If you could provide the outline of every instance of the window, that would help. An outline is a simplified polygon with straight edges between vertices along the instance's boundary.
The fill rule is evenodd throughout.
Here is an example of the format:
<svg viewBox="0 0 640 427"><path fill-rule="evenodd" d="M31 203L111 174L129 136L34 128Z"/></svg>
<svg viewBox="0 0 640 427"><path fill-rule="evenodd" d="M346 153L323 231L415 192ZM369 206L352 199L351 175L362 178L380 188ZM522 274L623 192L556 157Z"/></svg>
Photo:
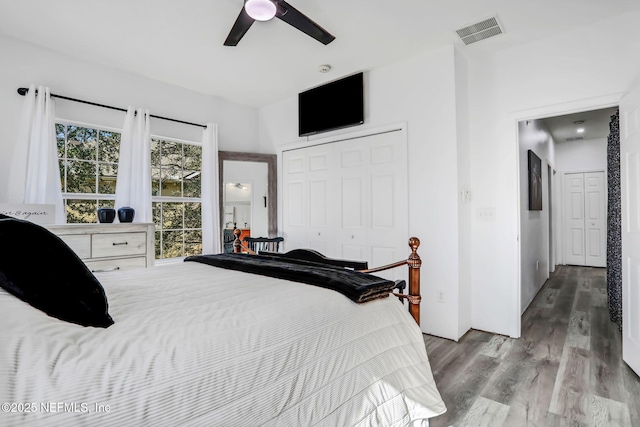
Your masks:
<svg viewBox="0 0 640 427"><path fill-rule="evenodd" d="M56 123L57 144L63 196L66 212L66 223L97 223L97 208L102 207L114 207L117 170L121 133L93 127L87 127L66 123Z"/></svg>
<svg viewBox="0 0 640 427"><path fill-rule="evenodd" d="M174 258L202 253L201 175L202 159L202 148L198 143L157 138L152 138L151 144L153 221L156 229L155 242L156 258ZM115 207L115 194L121 135L119 131L68 123L56 123L56 132L62 189L68 223L96 223L98 207Z"/></svg>
<svg viewBox="0 0 640 427"><path fill-rule="evenodd" d="M202 159L202 147L192 142L182 142L156 138L152 138L151 145L152 191L153 213L156 229L155 244L156 258L172 258L198 254L202 253L201 177Z"/></svg>

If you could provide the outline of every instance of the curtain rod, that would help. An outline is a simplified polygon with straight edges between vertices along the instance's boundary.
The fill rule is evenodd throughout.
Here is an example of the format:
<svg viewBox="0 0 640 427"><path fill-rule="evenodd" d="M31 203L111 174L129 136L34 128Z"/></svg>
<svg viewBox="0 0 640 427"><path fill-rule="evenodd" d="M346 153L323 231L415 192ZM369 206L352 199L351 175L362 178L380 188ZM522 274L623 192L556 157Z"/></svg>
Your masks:
<svg viewBox="0 0 640 427"><path fill-rule="evenodd" d="M51 93L50 96L66 100L82 103L114 110L125 112L128 111L126 109L97 103L87 101L55 94ZM205 125L194 123L184 121L150 114L150 117L179 123L189 125L205 128L208 127ZM20 95L25 96L28 92L29 89L24 87L17 90ZM37 89L36 92L37 95Z"/></svg>

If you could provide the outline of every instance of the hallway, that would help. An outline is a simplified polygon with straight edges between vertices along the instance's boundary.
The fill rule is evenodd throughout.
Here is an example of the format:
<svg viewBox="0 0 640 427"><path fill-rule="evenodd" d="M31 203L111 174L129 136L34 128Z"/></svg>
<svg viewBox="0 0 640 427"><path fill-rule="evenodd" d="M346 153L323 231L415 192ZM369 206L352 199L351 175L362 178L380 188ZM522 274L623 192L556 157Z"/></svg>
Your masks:
<svg viewBox="0 0 640 427"><path fill-rule="evenodd" d="M450 426L507 426L511 427L528 426L548 427L557 426L640 426L640 379L622 360L621 335L616 324L609 320L605 278L606 269L601 268L559 266L537 295L522 317L522 336L518 340L472 329L457 343L445 339L424 335L435 379L449 412L431 420L431 427Z"/></svg>

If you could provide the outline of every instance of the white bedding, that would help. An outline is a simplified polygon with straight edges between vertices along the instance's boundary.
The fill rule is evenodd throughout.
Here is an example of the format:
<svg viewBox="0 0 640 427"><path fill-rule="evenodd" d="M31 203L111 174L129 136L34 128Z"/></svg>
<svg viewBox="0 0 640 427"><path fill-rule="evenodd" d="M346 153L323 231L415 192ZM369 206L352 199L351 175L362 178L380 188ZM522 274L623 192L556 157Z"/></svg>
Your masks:
<svg viewBox="0 0 640 427"><path fill-rule="evenodd" d="M358 305L335 291L188 262L127 272L105 273L97 276L105 288L114 325L106 329L79 326L51 318L0 289L0 404L0 425L172 426L394 426L415 425L446 410L435 385L419 327L395 297Z"/></svg>

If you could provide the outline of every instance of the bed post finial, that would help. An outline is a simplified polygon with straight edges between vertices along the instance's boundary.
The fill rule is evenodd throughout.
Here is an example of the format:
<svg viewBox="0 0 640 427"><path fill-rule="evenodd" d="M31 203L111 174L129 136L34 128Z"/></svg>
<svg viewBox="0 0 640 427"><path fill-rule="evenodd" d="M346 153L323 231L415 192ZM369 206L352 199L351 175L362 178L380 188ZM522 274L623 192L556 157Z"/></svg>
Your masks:
<svg viewBox="0 0 640 427"><path fill-rule="evenodd" d="M420 245L420 240L416 237L411 237L408 243L412 251L407 261L409 269L409 293L408 297L409 303L409 311L418 325L420 324L420 304L421 300L420 289L420 269L422 262L420 257L417 252L417 250Z"/></svg>
<svg viewBox="0 0 640 427"><path fill-rule="evenodd" d="M235 237L235 239L233 243L233 252L236 253L241 253L242 251L242 241L240 240L241 230L237 228L233 230L233 234Z"/></svg>
<svg viewBox="0 0 640 427"><path fill-rule="evenodd" d="M408 258L408 262L411 268L420 268L421 264L421 259L417 252L418 247L420 246L420 242L419 238L415 237L411 237L408 243L412 251Z"/></svg>

